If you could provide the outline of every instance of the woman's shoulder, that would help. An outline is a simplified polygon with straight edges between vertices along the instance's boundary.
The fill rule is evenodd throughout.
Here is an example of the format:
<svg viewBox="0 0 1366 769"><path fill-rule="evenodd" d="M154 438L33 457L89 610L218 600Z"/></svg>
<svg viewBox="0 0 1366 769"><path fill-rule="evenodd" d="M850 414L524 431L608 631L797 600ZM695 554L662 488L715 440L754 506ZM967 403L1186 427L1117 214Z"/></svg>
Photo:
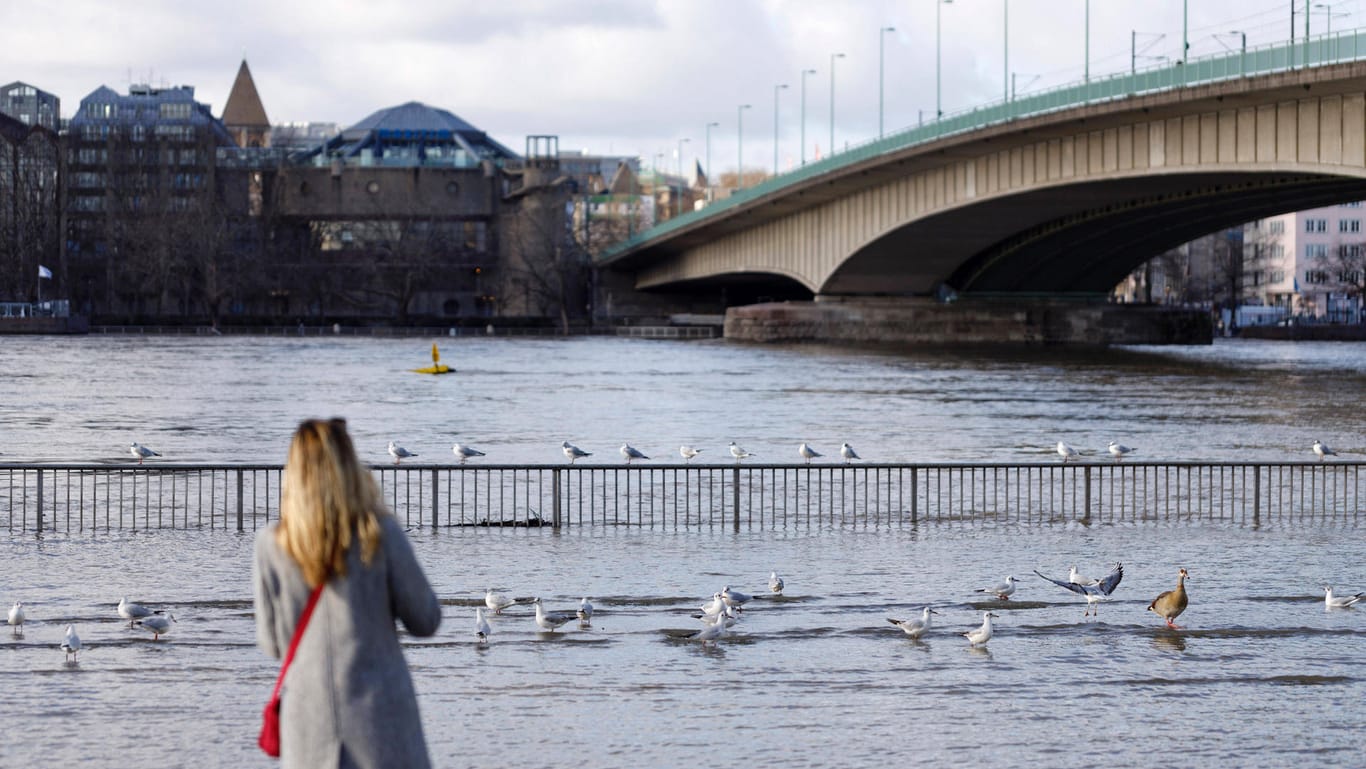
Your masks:
<svg viewBox="0 0 1366 769"><path fill-rule="evenodd" d="M255 532L254 549L258 559L271 557L280 552L277 541L278 522L273 522Z"/></svg>

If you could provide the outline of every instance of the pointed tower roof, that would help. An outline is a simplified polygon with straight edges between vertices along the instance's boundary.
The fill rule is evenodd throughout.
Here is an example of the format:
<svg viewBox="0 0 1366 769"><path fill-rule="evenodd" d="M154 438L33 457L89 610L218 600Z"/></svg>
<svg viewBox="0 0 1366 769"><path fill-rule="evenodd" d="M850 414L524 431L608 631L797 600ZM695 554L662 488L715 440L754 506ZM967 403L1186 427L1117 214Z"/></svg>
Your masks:
<svg viewBox="0 0 1366 769"><path fill-rule="evenodd" d="M256 88L245 58L241 64L223 111L222 120L225 125L232 126L263 127L268 128L270 124Z"/></svg>
<svg viewBox="0 0 1366 769"><path fill-rule="evenodd" d="M623 161L618 163L617 169L609 185L610 194L617 195L640 195L640 183L634 171L628 163Z"/></svg>

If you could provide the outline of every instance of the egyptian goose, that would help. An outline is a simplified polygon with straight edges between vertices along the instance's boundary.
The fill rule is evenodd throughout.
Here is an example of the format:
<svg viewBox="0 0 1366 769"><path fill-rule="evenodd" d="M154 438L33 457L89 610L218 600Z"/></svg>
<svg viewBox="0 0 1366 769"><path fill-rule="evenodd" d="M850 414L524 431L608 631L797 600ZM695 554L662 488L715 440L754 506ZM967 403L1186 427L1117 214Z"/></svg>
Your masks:
<svg viewBox="0 0 1366 769"><path fill-rule="evenodd" d="M1172 621L1188 607L1188 597L1183 583L1189 576L1186 569L1180 568L1177 587L1173 590L1164 592L1157 596L1147 609L1164 618L1168 626L1174 629L1178 628Z"/></svg>

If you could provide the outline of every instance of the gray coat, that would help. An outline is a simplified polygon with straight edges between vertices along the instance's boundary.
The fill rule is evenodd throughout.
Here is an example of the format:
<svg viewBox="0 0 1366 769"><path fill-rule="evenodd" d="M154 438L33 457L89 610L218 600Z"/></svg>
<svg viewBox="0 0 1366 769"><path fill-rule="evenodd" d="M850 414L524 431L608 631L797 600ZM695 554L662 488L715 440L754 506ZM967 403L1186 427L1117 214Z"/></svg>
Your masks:
<svg viewBox="0 0 1366 769"><path fill-rule="evenodd" d="M414 689L394 625L397 617L414 636L434 635L441 620L441 608L400 525L390 515L382 516L382 544L368 568L361 564L357 547L348 555L348 574L330 581L322 593L282 686L281 729L282 767L430 767ZM275 524L256 535L253 583L258 645L273 657L282 659L311 591L296 564L275 542ZM270 693L262 691L262 704Z"/></svg>

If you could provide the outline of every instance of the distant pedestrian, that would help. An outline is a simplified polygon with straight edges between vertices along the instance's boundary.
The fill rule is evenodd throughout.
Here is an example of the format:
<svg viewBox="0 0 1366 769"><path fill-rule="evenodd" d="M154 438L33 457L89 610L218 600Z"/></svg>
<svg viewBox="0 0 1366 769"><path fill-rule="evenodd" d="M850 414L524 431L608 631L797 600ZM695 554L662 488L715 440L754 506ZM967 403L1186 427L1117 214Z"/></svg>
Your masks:
<svg viewBox="0 0 1366 769"><path fill-rule="evenodd" d="M278 659L289 646L301 614L315 587L324 586L284 680L280 718L280 750L283 767L430 767L414 689L395 626L396 618L415 636L433 636L441 621L441 608L400 525L384 507L378 487L358 459L343 419L304 421L294 434L283 475L280 520L257 535L253 577L258 646Z"/></svg>

